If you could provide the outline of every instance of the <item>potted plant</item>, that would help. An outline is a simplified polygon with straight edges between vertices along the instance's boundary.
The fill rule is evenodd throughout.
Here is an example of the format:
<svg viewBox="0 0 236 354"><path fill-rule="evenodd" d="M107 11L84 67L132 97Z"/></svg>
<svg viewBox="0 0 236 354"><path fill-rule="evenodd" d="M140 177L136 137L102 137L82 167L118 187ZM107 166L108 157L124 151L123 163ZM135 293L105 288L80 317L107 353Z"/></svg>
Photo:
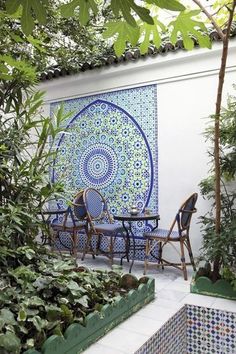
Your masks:
<svg viewBox="0 0 236 354"><path fill-rule="evenodd" d="M214 196L214 184L215 176L211 175L200 183L201 192L203 196L212 202L212 209L205 215L201 217L203 240L202 253L200 259L206 261L205 266L199 268L192 283L191 288L192 292L224 297L232 299L236 299L236 193L235 189L236 175L236 97L229 96L227 108L222 110L220 121L220 165L221 177L220 175L222 193L221 194L221 234L219 238L215 230L215 221L213 211L215 207ZM213 130L212 126L206 130L207 141L213 142ZM219 273L217 279L214 278L214 273L213 264L216 259L219 263ZM209 156L213 159L213 152L209 150Z"/></svg>

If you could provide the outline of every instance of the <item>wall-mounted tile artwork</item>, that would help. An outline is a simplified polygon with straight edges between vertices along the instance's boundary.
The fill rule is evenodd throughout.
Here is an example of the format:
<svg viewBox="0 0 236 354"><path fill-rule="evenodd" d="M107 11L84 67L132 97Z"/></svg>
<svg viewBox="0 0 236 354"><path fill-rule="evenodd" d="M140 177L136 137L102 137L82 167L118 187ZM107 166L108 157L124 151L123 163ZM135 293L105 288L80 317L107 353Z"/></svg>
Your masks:
<svg viewBox="0 0 236 354"><path fill-rule="evenodd" d="M73 195L82 188L93 187L101 191L108 201L109 210L114 214L126 212L132 204L136 204L141 211L147 206L154 211L158 211L158 158L157 117L157 85L147 85L149 86L138 87L90 96L71 99L63 102L56 102L51 104L51 117L60 104L63 104L65 113L72 112L64 124L65 130L57 139L54 147L57 151L57 156L53 163L52 179L63 182L69 195ZM136 232L137 236L149 227L141 222L137 226ZM59 203L63 205L64 201L60 199Z"/></svg>

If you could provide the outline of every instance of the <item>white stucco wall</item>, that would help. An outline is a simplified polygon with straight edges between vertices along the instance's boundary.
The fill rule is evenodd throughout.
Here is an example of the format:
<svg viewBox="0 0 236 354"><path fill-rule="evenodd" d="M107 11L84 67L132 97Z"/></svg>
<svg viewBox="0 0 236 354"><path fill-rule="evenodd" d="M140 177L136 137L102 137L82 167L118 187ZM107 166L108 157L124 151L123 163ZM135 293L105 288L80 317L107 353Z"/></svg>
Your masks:
<svg viewBox="0 0 236 354"><path fill-rule="evenodd" d="M50 102L116 90L153 83L157 83L158 130L159 164L159 212L161 217L160 226L166 228L171 222L180 203L191 193L199 190L198 184L208 173L208 157L206 153L207 146L202 135L208 121L207 117L214 112L218 77L218 70L220 65L221 43L215 43L212 50L196 49L190 52L180 51L157 57L141 59L135 62L126 62L116 66L106 67L50 81L40 84L39 88L46 91L45 113L49 112ZM233 92L232 84L236 82L236 67L235 63L236 51L236 40L231 40L225 81L224 96L224 103L228 94ZM198 213L194 215L191 236L191 240L195 256L197 255L201 244L200 226L198 222L198 217L204 214L209 207L199 194L199 199L197 203ZM172 259L172 250L169 251Z"/></svg>

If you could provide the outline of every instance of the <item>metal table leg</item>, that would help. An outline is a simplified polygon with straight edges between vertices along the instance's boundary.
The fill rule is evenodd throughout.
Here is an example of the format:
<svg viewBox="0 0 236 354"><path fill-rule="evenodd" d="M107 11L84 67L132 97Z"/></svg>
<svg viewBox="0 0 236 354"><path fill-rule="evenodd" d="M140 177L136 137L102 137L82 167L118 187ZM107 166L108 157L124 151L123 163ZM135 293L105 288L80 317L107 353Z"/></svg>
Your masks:
<svg viewBox="0 0 236 354"><path fill-rule="evenodd" d="M128 262L129 262L129 258L130 244L129 229L126 227L125 222L126 221L122 221L122 225L126 233L125 248L125 254L121 257L120 264L121 266L123 262L123 258L125 258L126 257Z"/></svg>
<svg viewBox="0 0 236 354"><path fill-rule="evenodd" d="M132 247L133 255L131 264L129 269L129 273L131 273L134 262L136 250L136 247L135 236L132 230L132 222L129 222L129 228L130 234L128 235L130 235L132 239L132 244L133 242Z"/></svg>

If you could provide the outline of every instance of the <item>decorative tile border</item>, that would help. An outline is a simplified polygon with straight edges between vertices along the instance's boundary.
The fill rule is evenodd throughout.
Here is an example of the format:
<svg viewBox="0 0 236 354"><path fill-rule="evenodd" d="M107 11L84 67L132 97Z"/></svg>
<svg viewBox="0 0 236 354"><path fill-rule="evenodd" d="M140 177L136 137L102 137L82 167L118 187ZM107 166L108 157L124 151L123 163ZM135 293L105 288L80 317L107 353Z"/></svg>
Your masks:
<svg viewBox="0 0 236 354"><path fill-rule="evenodd" d="M136 354L186 354L186 339L187 321L186 310L184 306L162 326L161 329L156 332L139 350L134 353Z"/></svg>
<svg viewBox="0 0 236 354"><path fill-rule="evenodd" d="M185 305L160 328L135 354L208 354L236 354L236 313L192 305Z"/></svg>

